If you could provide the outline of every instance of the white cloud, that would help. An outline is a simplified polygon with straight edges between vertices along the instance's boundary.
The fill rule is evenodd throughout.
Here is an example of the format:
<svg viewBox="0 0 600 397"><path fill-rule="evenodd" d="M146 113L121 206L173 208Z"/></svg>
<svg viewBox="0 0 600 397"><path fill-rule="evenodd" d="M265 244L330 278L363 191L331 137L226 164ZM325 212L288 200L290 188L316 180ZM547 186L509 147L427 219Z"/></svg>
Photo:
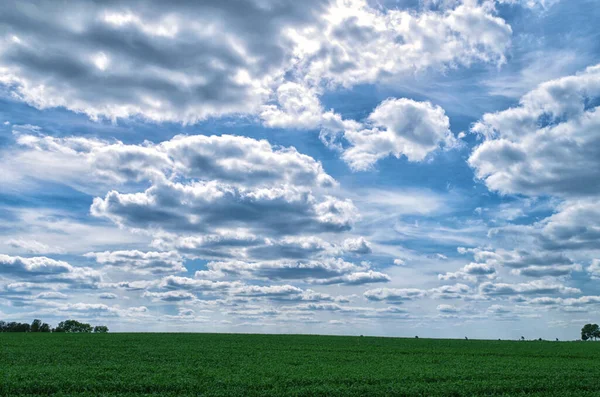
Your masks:
<svg viewBox="0 0 600 397"><path fill-rule="evenodd" d="M595 171L600 167L600 138L596 132L600 125L600 112L597 107L589 106L600 94L600 66L590 67L578 74L546 82L521 98L519 106L495 113L487 113L472 127L472 131L482 135L487 139L474 150L469 159L469 163L474 169L478 178L482 179L490 189L506 194L515 193L535 196L550 195L565 197L578 197L600 193L600 185Z"/></svg>
<svg viewBox="0 0 600 397"><path fill-rule="evenodd" d="M343 245L343 249L347 252L358 254L369 254L373 251L371 245L363 236L356 238L351 238L344 240Z"/></svg>
<svg viewBox="0 0 600 397"><path fill-rule="evenodd" d="M376 289L368 290L364 293L364 297L369 300L374 301L385 301L389 303L402 303L402 302L421 298L425 297L428 292L420 289L408 288L401 289L393 288L378 288Z"/></svg>
<svg viewBox="0 0 600 397"><path fill-rule="evenodd" d="M101 277L100 273L88 267L76 267L64 261L60 261L45 257L34 257L28 258L17 256L11 256L0 254L0 275L16 278L38 283L63 283L82 288L94 288L101 281Z"/></svg>
<svg viewBox="0 0 600 397"><path fill-rule="evenodd" d="M287 260L278 260L255 262L233 261L210 262L206 265L210 271L217 272L227 275L233 275L248 278L254 278L276 280L303 280L310 283L319 284L342 284L355 285L380 282L386 282L390 280L388 275L371 270L366 264L358 265L340 259L324 258L320 260L305 260L301 261Z"/></svg>
<svg viewBox="0 0 600 397"><path fill-rule="evenodd" d="M287 30L321 24L317 16L327 7L327 2L307 1L301 5L293 1L263 3L251 1L232 7L222 3L187 2L168 4L158 1L142 2L133 7L130 3L119 1L107 5L84 2L75 3L66 8L52 2L41 4L26 11L21 7L8 7L5 13L5 23L8 31L19 37L19 41L5 42L0 53L0 82L10 86L16 97L39 108L60 107L87 114L92 118L105 117L112 119L137 116L154 121L194 122L207 117L226 114L255 112L268 97L272 87L290 66L291 56ZM52 32L54 40L47 42L48 32Z"/></svg>
<svg viewBox="0 0 600 397"><path fill-rule="evenodd" d="M350 200L340 200L330 196L326 196L319 200L305 190L288 186L272 188L244 188L223 184L216 181L206 182L191 182L187 184L164 181L155 184L143 192L123 194L112 190L103 198L95 198L91 208L92 215L107 218L120 225L135 229L185 233L186 232L205 233L218 228L231 228L246 227L268 234L294 234L304 231L317 233L326 231L337 232L350 230L358 215L356 209Z"/></svg>
<svg viewBox="0 0 600 397"><path fill-rule="evenodd" d="M481 278L494 278L496 275L496 270L494 267L484 263L470 263L462 268L456 272L450 272L443 274L439 274L438 277L441 280L457 280L462 279L474 282Z"/></svg>
<svg viewBox="0 0 600 397"><path fill-rule="evenodd" d="M416 13L399 9L377 10L361 0L336 1L325 16L326 27L298 30L292 37L298 43L295 52L306 80L312 82L324 81L348 87L356 84L378 82L383 79L430 68L451 67L458 64L468 65L476 61L504 63L504 54L510 43L511 29L502 19L494 16L493 4L486 2L482 5L469 1L446 11Z"/></svg>
<svg viewBox="0 0 600 397"><path fill-rule="evenodd" d="M5 161L2 167L5 173L38 177L63 183L73 182L77 186L99 184L123 184L127 182L164 179L174 175L185 178L205 180L219 179L228 183L257 186L281 183L310 187L330 187L335 185L335 180L324 171L322 165L309 156L298 153L295 148L275 148L267 141L232 135L212 136L197 135L187 136L180 135L158 144L147 142L141 145L127 144L117 141L112 142L80 137L55 138L51 136L17 132L16 137L20 149L10 153L11 161Z"/></svg>
<svg viewBox="0 0 600 397"><path fill-rule="evenodd" d="M350 166L354 170L365 170L370 168L380 159L392 155L398 158L404 156L410 161L422 161L430 153L442 146L451 147L456 146L456 141L452 133L449 129L449 120L443 109L428 102L418 102L404 98L399 99L389 99L381 103L369 116L366 124L362 129L345 131L343 136L350 146L343 152L342 157Z"/></svg>
<svg viewBox="0 0 600 397"><path fill-rule="evenodd" d="M9 246L26 252L32 254L45 254L58 253L62 253L65 251L60 247L53 247L35 240L15 239L8 239L5 243Z"/></svg>
<svg viewBox="0 0 600 397"><path fill-rule="evenodd" d="M82 2L66 9L50 1L26 12L20 7L10 7L4 18L9 35L3 41L0 53L0 83L7 85L15 97L39 108L62 107L97 118L102 117L113 119L136 116L153 121L195 122L207 117L236 114L262 114L267 124L283 126L295 122L303 128L314 124L321 116L312 110L320 106L308 95L293 93L295 82L285 81L292 76L305 86L352 85L376 82L387 76L397 76L431 68L444 68L481 62L502 63L510 42L511 30L504 20L495 16L493 4L468 1L445 11L416 13L394 9L380 11L364 0L340 1L306 1L301 4L291 1L246 2L233 8L222 3L186 2L168 5L159 1L143 2L133 8L127 3L120 1L105 5ZM276 95L280 109L267 104ZM49 31L56 39L49 43L46 39Z"/></svg>
<svg viewBox="0 0 600 397"><path fill-rule="evenodd" d="M486 282L479 285L479 292L484 295L491 296L531 295L532 294L577 294L582 292L579 289L565 286L561 284L550 283L541 280L537 280L527 283L511 284Z"/></svg>
<svg viewBox="0 0 600 397"><path fill-rule="evenodd" d="M436 309L441 313L444 314L454 314L460 312L460 309L459 309L452 305L444 304L439 304Z"/></svg>
<svg viewBox="0 0 600 397"><path fill-rule="evenodd" d="M183 258L176 252L143 252L135 250L130 251L94 252L85 254L86 257L93 258L97 263L114 268L123 272L130 272L142 274L153 274L187 272L187 270L183 265Z"/></svg>

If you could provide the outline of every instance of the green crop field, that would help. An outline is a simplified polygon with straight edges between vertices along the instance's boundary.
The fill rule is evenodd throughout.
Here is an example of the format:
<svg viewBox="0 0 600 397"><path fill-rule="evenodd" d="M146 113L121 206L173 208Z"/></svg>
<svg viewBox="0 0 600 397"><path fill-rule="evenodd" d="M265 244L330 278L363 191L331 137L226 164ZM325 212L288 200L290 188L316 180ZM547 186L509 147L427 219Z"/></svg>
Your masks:
<svg viewBox="0 0 600 397"><path fill-rule="evenodd" d="M58 334L0 333L0 396L45 395L67 396L72 395L107 396L121 395L224 396L349 396L417 395L422 396L471 396L476 395L513 396L583 396L600 395L600 342L536 342L410 339L390 338L283 335L195 334Z"/></svg>

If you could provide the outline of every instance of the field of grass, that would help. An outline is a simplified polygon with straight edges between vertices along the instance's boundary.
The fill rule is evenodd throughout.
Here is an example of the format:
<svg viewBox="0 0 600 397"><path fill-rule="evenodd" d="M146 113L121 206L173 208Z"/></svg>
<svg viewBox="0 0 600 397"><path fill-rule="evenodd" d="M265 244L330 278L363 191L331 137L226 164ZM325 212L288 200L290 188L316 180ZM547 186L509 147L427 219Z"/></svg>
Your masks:
<svg viewBox="0 0 600 397"><path fill-rule="evenodd" d="M107 396L121 395L236 396L372 396L397 395L442 396L504 395L531 396L583 396L600 395L600 342L533 342L417 339L284 335L183 334L6 334L0 334L0 396L45 395L67 396L72 395Z"/></svg>

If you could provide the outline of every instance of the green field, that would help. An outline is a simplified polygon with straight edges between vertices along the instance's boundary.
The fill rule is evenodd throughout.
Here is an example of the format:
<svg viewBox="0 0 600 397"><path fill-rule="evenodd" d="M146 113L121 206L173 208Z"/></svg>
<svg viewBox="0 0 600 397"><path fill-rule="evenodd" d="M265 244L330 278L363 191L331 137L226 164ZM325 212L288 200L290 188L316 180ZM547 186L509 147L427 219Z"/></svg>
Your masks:
<svg viewBox="0 0 600 397"><path fill-rule="evenodd" d="M345 396L412 395L435 396L511 395L600 396L600 342L534 342L418 339L284 335L190 334L58 334L0 333L0 396L38 395L78 395L101 396L127 395L244 396Z"/></svg>

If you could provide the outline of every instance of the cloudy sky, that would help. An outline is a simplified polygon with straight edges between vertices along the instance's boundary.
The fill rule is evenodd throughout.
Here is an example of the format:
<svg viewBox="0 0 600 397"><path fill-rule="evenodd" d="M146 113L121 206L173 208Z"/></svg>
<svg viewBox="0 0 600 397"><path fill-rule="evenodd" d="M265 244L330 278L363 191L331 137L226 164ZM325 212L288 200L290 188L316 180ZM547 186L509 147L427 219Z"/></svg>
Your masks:
<svg viewBox="0 0 600 397"><path fill-rule="evenodd" d="M302 333L488 338L576 338L583 323L600 320L600 42L597 28L600 12L595 0L394 0L97 1L15 1L0 4L0 320L27 321L37 317L52 324L68 318L108 325L112 331L172 331Z"/></svg>

